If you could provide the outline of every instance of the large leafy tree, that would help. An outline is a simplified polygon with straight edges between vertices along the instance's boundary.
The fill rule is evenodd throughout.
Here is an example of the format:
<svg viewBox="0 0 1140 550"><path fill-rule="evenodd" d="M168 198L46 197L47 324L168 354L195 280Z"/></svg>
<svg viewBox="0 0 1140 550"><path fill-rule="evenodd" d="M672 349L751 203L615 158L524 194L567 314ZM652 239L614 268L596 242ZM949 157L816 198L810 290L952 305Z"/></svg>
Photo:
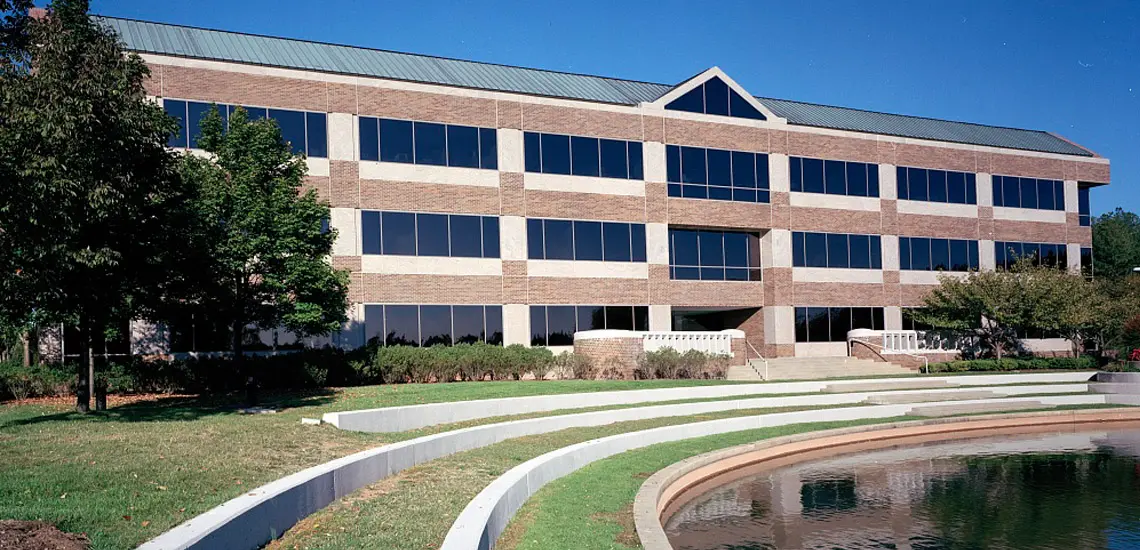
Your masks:
<svg viewBox="0 0 1140 550"><path fill-rule="evenodd" d="M196 303L215 321L225 321L231 330L233 355L241 368L247 328L285 328L299 335L326 334L338 328L346 319L348 273L333 269L328 260L336 232L326 228L330 213L327 205L318 201L314 191L301 192L307 165L302 157L294 156L276 124L271 120L249 121L241 109L229 117L227 129L215 108L202 122L199 144L210 156L185 156L181 168L184 180L194 182L198 192L192 209L198 217L193 241L204 277Z"/></svg>
<svg viewBox="0 0 1140 550"><path fill-rule="evenodd" d="M1123 277L1132 273L1133 269L1140 266L1140 215L1126 211L1118 207L1115 211L1103 215L1096 218L1092 226L1093 240L1094 270L1097 277Z"/></svg>
<svg viewBox="0 0 1140 550"><path fill-rule="evenodd" d="M144 313L170 268L171 240L178 234L168 223L182 196L174 156L164 146L174 123L143 91L148 69L138 55L124 54L114 32L89 18L87 0L54 0L45 17L27 20L18 9L6 37L6 59L21 59L18 48L27 47L23 61L3 64L0 92L0 177L5 189L0 196L0 315L11 324L33 321L76 323L85 342L79 369L78 409L87 411L95 364L91 341L109 326Z"/></svg>

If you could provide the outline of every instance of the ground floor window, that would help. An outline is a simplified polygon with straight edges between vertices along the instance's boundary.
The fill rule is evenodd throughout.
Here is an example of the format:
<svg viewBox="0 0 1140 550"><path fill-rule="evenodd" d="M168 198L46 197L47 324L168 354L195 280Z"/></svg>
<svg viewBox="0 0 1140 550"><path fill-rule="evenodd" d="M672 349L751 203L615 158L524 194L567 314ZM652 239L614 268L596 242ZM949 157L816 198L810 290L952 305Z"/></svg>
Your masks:
<svg viewBox="0 0 1140 550"><path fill-rule="evenodd" d="M816 342L842 342L846 341L848 331L860 328L879 330L884 330L884 310L880 307L795 307L795 334L797 343Z"/></svg>
<svg viewBox="0 0 1140 550"><path fill-rule="evenodd" d="M648 331L648 306L552 305L531 305L530 309L531 331L531 344L538 346L566 346L573 345L573 336L576 331L607 329Z"/></svg>
<svg viewBox="0 0 1140 550"><path fill-rule="evenodd" d="M501 346L503 337L502 307L497 305L440 305L370 304L365 306L365 339L370 342L374 340L383 345L394 345L426 346L482 342Z"/></svg>
<svg viewBox="0 0 1140 550"><path fill-rule="evenodd" d="M125 356L130 355L130 331L129 322L125 321L111 324L105 332L97 332L91 335L93 353L98 356ZM74 326L64 326L63 357L70 359L80 357L83 353L84 344L79 328Z"/></svg>

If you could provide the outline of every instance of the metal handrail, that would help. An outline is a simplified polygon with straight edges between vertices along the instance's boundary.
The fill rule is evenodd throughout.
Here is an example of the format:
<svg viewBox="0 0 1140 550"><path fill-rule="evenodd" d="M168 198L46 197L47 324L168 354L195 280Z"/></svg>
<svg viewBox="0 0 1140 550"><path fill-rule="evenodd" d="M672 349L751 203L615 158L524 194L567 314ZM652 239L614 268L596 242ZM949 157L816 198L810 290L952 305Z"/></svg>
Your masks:
<svg viewBox="0 0 1140 550"><path fill-rule="evenodd" d="M763 380L767 381L769 378L769 368L768 360L749 342L745 339L745 343L757 356L757 358L763 362L764 366ZM747 357L746 362L747 364Z"/></svg>
<svg viewBox="0 0 1140 550"><path fill-rule="evenodd" d="M929 359L925 356L904 351L898 350L890 350L889 354L899 354L921 359L923 362L923 369L919 369L921 374L925 370L924 374L930 374L929 369ZM861 343L874 346L878 346L880 349L880 357L886 350L886 346L862 340L857 340ZM849 339L848 344L849 351L851 347L851 342L856 341L856 340Z"/></svg>

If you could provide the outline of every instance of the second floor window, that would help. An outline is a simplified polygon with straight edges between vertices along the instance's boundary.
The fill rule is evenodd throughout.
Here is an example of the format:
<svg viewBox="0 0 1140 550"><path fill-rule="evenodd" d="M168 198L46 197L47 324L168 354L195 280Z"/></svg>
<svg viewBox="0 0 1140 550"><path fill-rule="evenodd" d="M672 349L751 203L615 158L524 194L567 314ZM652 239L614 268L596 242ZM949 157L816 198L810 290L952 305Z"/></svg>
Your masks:
<svg viewBox="0 0 1140 550"><path fill-rule="evenodd" d="M1091 226L1090 203L1090 188L1086 187L1082 187L1078 189L1078 201L1079 223L1080 226Z"/></svg>
<svg viewBox="0 0 1140 550"><path fill-rule="evenodd" d="M1021 177L993 175L992 179L993 197L993 203L995 207L1005 207L1061 211L1065 210L1064 185L1063 181Z"/></svg>
<svg viewBox="0 0 1140 550"><path fill-rule="evenodd" d="M998 269L1007 269L1015 264L1019 259L1028 258L1034 266L1057 267L1067 269L1067 248L1065 244L1010 242L995 241L995 264Z"/></svg>
<svg viewBox="0 0 1140 550"><path fill-rule="evenodd" d="M858 269L882 269L881 235L838 234L809 232L792 232L793 254L793 267L851 268Z"/></svg>
<svg viewBox="0 0 1140 550"><path fill-rule="evenodd" d="M525 168L526 172L638 180L643 180L642 142L546 133L524 132Z"/></svg>
<svg viewBox="0 0 1140 550"><path fill-rule="evenodd" d="M877 164L868 163L795 157L789 157L790 169L791 191L867 197L879 197L879 177Z"/></svg>
<svg viewBox="0 0 1140 550"><path fill-rule="evenodd" d="M755 233L705 230L671 229L669 233L670 243L670 278L684 280L745 281L761 281L759 235Z"/></svg>
<svg viewBox="0 0 1140 550"><path fill-rule="evenodd" d="M766 203L770 201L768 158L767 154L673 145L668 145L666 149L668 196L675 197Z"/></svg>
<svg viewBox="0 0 1140 550"><path fill-rule="evenodd" d="M973 240L944 239L920 237L899 237L900 269L920 271L954 271L963 272L979 269L978 242Z"/></svg>
<svg viewBox="0 0 1140 550"><path fill-rule="evenodd" d="M499 258L499 218L492 216L485 216L379 211L363 211L361 215L362 247L363 254L484 258Z"/></svg>
<svg viewBox="0 0 1140 550"><path fill-rule="evenodd" d="M528 258L534 260L564 260L630 262L646 262L645 224L617 222L610 222L532 218L527 220Z"/></svg>
<svg viewBox="0 0 1140 550"><path fill-rule="evenodd" d="M442 166L490 169L497 169L497 135L495 129L448 124L366 117L359 117L360 160L365 161L377 161Z"/></svg>
<svg viewBox="0 0 1140 550"><path fill-rule="evenodd" d="M976 204L976 173L906 167L898 166L897 173L898 199L972 205Z"/></svg>
<svg viewBox="0 0 1140 550"><path fill-rule="evenodd" d="M327 114L323 113L261 107L240 106L247 114L248 120L273 119L279 126L283 139L290 144L293 153L305 155L312 158L327 158ZM179 121L179 129L168 138L168 146L174 148L199 148L198 141L201 133L200 124L210 110L216 106L223 122L223 127L227 127L229 118L234 115L239 106L235 105L165 99L162 106L167 113Z"/></svg>

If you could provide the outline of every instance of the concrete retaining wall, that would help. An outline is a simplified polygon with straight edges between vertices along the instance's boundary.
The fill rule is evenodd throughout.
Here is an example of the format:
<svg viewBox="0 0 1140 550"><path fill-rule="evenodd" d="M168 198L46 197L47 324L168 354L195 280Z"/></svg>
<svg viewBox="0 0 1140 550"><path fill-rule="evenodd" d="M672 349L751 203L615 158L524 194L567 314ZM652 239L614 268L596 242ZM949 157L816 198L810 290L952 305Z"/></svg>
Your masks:
<svg viewBox="0 0 1140 550"><path fill-rule="evenodd" d="M484 418L568 409L690 399L723 398L746 395L783 394L817 392L828 386L840 386L862 382L853 380L839 381L818 381L740 384L644 390L632 390L551 395L428 404L328 413L323 416L323 420L341 429L368 432L400 432L429 426ZM962 386L974 386L1031 383L1084 383L1096 373L1086 372L1018 374L969 375L922 377L923 381L944 381ZM875 379L881 383L906 381L913 382L916 378Z"/></svg>
<svg viewBox="0 0 1140 550"><path fill-rule="evenodd" d="M453 525L439 550L490 550L515 513L527 499L547 483L570 473L592 462L630 450L655 444L739 431L793 424L896 417L906 414L914 404L870 406L769 414L692 423L614 435L573 445L547 453L513 468L495 480L470 502ZM1049 405L1080 405L1103 404L1107 401L1103 395L1079 395L968 401L960 402L1013 403L1036 401Z"/></svg>

